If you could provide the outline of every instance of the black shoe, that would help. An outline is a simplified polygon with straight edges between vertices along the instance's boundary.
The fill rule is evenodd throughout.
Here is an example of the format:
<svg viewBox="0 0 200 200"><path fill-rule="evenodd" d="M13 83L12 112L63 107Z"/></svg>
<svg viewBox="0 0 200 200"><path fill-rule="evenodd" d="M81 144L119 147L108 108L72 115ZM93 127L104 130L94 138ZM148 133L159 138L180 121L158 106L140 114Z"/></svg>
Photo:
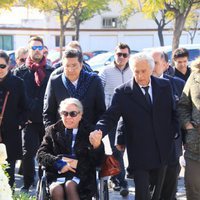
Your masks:
<svg viewBox="0 0 200 200"><path fill-rule="evenodd" d="M111 181L113 186L112 187L114 191L120 191L121 187L119 182L118 179L111 177L110 181Z"/></svg>
<svg viewBox="0 0 200 200"><path fill-rule="evenodd" d="M22 186L20 189L20 192L24 193L28 193L29 192L29 188L31 187Z"/></svg>
<svg viewBox="0 0 200 200"><path fill-rule="evenodd" d="M121 187L120 191L120 195L124 197L126 197L129 193L129 191L127 187Z"/></svg>
<svg viewBox="0 0 200 200"><path fill-rule="evenodd" d="M134 179L134 175L132 173L128 173L127 176L127 178L132 179Z"/></svg>

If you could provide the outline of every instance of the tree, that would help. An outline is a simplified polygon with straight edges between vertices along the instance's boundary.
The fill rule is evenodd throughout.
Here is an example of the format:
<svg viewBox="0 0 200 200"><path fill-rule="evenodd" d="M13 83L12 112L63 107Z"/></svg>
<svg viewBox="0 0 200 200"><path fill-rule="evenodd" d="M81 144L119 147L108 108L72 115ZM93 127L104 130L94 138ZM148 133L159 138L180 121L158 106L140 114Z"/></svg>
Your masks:
<svg viewBox="0 0 200 200"><path fill-rule="evenodd" d="M1 0L0 3L0 13L3 8L3 10L6 9L10 9L11 6L15 3L16 3L17 0Z"/></svg>
<svg viewBox="0 0 200 200"><path fill-rule="evenodd" d="M199 27L200 23L199 20L200 22L200 15L198 11L193 11L195 12L191 12L189 15L185 25L185 31L187 31L190 37L191 44L193 44L194 39L197 31Z"/></svg>
<svg viewBox="0 0 200 200"><path fill-rule="evenodd" d="M165 19L173 20L174 22L173 33L172 48L173 50L177 48L179 45L180 38L188 15L192 8L193 7L199 8L200 6L200 0L136 0L127 0L129 6L134 3L138 3L137 9L140 8L140 12L141 11L147 16L151 16L152 19L156 20L159 13L160 11L161 13L161 18L160 22L156 22L158 26L160 26L160 34L159 32L160 36L163 30L166 23ZM159 31L159 27L158 28Z"/></svg>
<svg viewBox="0 0 200 200"><path fill-rule="evenodd" d="M63 42L64 38L64 33L69 22L72 16L76 10L77 9L82 6L85 6L84 1L78 0L36 0L23 0L25 5L29 5L35 8L37 8L41 11L47 12L51 12L55 14L55 15L59 17L60 27L60 57L62 57Z"/></svg>
<svg viewBox="0 0 200 200"><path fill-rule="evenodd" d="M180 39L187 17L193 6L198 7L200 6L200 0L162 0L168 12L172 12L171 13L174 17L174 21L173 36L172 47L172 51L174 51L179 45Z"/></svg>
<svg viewBox="0 0 200 200"><path fill-rule="evenodd" d="M109 0L100 0L102 1L96 0L85 0L85 6L81 6L76 9L72 16L71 20L75 27L76 36L75 37L76 40L79 40L79 38L80 24L85 21L93 17L96 13L100 14L102 10L103 11L109 10L108 6L109 2Z"/></svg>

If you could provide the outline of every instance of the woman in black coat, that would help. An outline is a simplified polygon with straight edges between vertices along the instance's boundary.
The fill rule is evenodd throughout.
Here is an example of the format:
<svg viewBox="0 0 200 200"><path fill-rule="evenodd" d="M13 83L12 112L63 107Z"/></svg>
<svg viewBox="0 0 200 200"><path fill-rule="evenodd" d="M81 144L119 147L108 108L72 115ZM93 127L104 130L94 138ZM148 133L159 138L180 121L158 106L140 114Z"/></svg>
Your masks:
<svg viewBox="0 0 200 200"><path fill-rule="evenodd" d="M77 200L82 199L87 200L92 199L96 191L96 179L95 174L96 166L99 166L104 156L104 146L101 140L102 138L102 132L100 131L90 135L91 130L92 132L91 126L87 125L82 119L83 109L81 102L77 99L73 98L69 98L62 101L61 100L59 112L62 120L47 128L43 141L38 151L37 157L40 164L45 166L47 170L47 178L50 183L50 192L53 200L57 199L62 200L65 196L69 199Z"/></svg>
<svg viewBox="0 0 200 200"><path fill-rule="evenodd" d="M9 70L9 59L8 55L4 52L0 50L0 109L2 120L0 128L0 142L4 143L6 146L8 158L7 158L10 168L7 170L10 177L9 183L12 187L14 183L14 176L15 164L16 160L21 159L22 155L22 144L21 133L20 128L24 126L26 119L26 97L25 92L24 85L23 81L19 78L11 74ZM3 103L4 105L7 97L7 101L5 107L4 114L3 111Z"/></svg>

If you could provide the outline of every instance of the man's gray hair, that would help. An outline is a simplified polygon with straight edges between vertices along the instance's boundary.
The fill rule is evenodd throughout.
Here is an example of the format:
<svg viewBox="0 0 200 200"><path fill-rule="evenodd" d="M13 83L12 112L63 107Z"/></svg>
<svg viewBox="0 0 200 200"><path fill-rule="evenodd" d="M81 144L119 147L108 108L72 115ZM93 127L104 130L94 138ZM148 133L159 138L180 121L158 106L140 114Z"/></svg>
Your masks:
<svg viewBox="0 0 200 200"><path fill-rule="evenodd" d="M64 99L64 100L60 102L59 108L59 112L60 114L63 110L63 107L70 105L74 105L78 108L78 112L79 110L82 114L83 112L83 105L82 104L78 99L74 98L68 98Z"/></svg>
<svg viewBox="0 0 200 200"><path fill-rule="evenodd" d="M131 56L129 60L129 64L131 69L133 70L134 66L137 61L141 61L146 60L149 65L150 69L153 71L155 65L153 57L147 53L143 52L139 52L141 53L137 53Z"/></svg>
<svg viewBox="0 0 200 200"><path fill-rule="evenodd" d="M15 57L16 59L20 57L20 56L25 54L28 53L28 49L25 47L18 47L20 48L16 49L15 53Z"/></svg>

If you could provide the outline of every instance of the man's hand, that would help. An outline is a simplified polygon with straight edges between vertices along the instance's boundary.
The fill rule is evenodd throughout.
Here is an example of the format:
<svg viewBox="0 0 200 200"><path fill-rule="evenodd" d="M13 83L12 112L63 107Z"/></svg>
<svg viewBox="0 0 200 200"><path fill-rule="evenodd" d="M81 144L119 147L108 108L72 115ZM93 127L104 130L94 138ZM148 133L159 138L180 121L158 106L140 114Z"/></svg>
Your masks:
<svg viewBox="0 0 200 200"><path fill-rule="evenodd" d="M92 132L91 131L89 138L89 140L94 149L98 148L100 146L102 138L102 134L103 135L101 130L96 130Z"/></svg>
<svg viewBox="0 0 200 200"><path fill-rule="evenodd" d="M191 122L187 122L185 125L185 129L187 130L190 129L194 129L194 127Z"/></svg>

